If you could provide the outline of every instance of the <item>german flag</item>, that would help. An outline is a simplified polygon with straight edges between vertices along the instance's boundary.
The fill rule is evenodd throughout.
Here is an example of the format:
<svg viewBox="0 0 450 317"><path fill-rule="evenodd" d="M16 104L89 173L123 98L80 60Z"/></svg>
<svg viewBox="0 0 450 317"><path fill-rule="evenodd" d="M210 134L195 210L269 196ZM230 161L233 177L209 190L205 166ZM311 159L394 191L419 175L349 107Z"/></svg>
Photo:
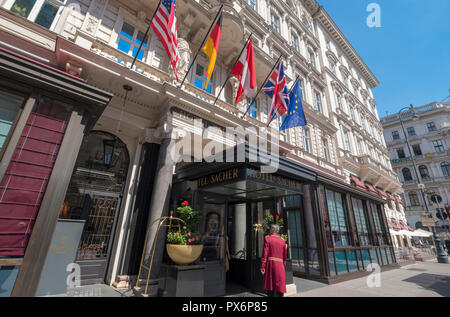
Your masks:
<svg viewBox="0 0 450 317"><path fill-rule="evenodd" d="M212 74L214 69L217 57L221 37L222 21L222 12L220 15L215 26L214 27L207 42L202 51L210 58L210 60L206 74L205 73L206 80L204 90L208 85Z"/></svg>

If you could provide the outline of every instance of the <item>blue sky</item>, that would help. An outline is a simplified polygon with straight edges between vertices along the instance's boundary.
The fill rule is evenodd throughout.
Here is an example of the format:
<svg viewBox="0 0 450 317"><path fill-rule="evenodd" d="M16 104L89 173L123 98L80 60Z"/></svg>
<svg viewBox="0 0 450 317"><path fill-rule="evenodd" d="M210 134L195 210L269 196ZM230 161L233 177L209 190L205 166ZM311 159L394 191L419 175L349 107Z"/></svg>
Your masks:
<svg viewBox="0 0 450 317"><path fill-rule="evenodd" d="M379 86L373 90L380 117L398 112L401 108L410 104L421 106L434 101L441 101L449 95L450 83L450 0L317 0L323 6L380 82ZM381 8L381 28L368 28L366 21L370 13L365 10L370 3L378 3Z"/></svg>

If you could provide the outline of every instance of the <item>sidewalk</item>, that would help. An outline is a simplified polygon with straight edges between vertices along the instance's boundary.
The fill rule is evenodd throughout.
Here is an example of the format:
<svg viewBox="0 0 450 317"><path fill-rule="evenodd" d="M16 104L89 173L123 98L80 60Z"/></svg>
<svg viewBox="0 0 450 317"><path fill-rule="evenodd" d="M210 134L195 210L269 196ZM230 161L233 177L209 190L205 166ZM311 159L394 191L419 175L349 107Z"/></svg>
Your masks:
<svg viewBox="0 0 450 317"><path fill-rule="evenodd" d="M381 273L381 287L377 288L369 288L367 285L367 277L360 278L332 285L327 285L300 279L296 279L298 292L297 297L450 297L450 265L446 264L440 264L435 260L425 261Z"/></svg>

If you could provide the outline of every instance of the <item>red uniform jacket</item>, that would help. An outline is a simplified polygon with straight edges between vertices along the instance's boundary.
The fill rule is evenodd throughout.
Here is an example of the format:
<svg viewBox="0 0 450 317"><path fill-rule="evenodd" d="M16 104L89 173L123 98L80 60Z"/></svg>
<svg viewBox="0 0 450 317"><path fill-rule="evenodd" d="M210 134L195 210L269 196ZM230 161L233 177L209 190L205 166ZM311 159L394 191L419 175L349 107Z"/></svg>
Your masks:
<svg viewBox="0 0 450 317"><path fill-rule="evenodd" d="M275 290L281 293L286 293L286 289L285 266L287 254L287 246L285 242L281 237L274 235L268 236L265 239L263 255L261 262L261 269L265 269L264 280L264 289L271 291Z"/></svg>

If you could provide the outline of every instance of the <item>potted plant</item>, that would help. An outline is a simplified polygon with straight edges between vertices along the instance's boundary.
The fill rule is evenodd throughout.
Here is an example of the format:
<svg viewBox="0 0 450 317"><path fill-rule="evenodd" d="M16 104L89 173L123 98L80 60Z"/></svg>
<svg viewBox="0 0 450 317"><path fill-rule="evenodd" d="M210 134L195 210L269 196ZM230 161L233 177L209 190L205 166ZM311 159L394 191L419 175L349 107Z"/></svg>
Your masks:
<svg viewBox="0 0 450 317"><path fill-rule="evenodd" d="M166 249L168 254L172 261L179 265L189 265L199 258L203 249L203 237L201 233L195 230L201 217L201 213L191 207L187 201L184 201L181 206L177 208L178 217L184 221L185 223L180 231L168 231L167 238Z"/></svg>
<svg viewBox="0 0 450 317"><path fill-rule="evenodd" d="M278 225L280 229L280 237L287 242L287 235L285 234L281 234L282 229L283 231L284 225L284 220L277 215L275 216L267 212L264 218L264 230L265 236L269 235L271 225L274 224Z"/></svg>

